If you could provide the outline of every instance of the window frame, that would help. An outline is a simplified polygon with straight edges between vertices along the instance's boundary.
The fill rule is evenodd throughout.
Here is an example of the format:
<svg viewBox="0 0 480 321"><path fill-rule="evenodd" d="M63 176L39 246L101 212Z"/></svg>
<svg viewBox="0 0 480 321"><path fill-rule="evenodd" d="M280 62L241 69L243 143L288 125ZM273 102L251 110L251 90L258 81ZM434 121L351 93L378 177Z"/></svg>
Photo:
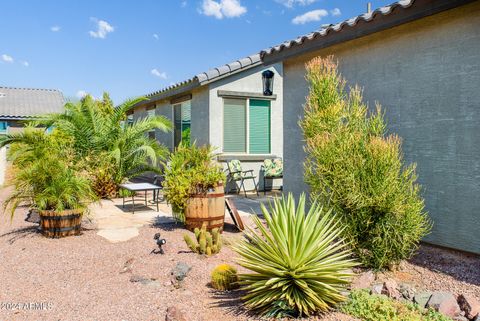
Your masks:
<svg viewBox="0 0 480 321"><path fill-rule="evenodd" d="M175 148L182 142L182 138L183 130L184 123L182 119L184 105L189 104L190 106L190 118L189 127L191 132L191 107L192 109L191 99L190 99L179 102L177 102L173 104L171 104L172 116L173 129L172 132L172 144L173 148ZM176 106L180 106L180 140L177 145L176 143L175 132L176 121L175 116L175 108Z"/></svg>
<svg viewBox="0 0 480 321"><path fill-rule="evenodd" d="M221 112L222 118L222 142L221 140L222 147L221 147L223 155L244 155L248 156L250 155L254 156L263 155L271 155L272 151L272 128L271 124L272 112L272 106L271 99L264 99L256 97L222 97L222 108ZM225 128L224 124L225 118L225 99L236 99L245 101L245 111L246 129L245 133L246 151L244 152L225 152L225 140L224 142L225 134ZM250 150L250 100L257 100L268 101L270 110L269 115L269 153L251 153Z"/></svg>

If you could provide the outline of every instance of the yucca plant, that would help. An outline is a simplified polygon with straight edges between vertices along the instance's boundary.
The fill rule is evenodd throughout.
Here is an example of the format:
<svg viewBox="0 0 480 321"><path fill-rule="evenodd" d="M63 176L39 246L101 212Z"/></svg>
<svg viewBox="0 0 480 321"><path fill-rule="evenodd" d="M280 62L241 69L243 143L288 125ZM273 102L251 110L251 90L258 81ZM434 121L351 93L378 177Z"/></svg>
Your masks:
<svg viewBox="0 0 480 321"><path fill-rule="evenodd" d="M246 240L233 247L240 256L239 264L253 272L239 275L241 286L247 293L243 298L247 307L267 316L276 317L310 315L317 312L323 312L346 299L341 292L350 281L352 274L349 269L356 264L351 258L351 254L346 244L340 237L341 230L335 217L330 211L324 211L319 203L313 203L307 213L305 209L305 195L301 194L297 207L293 194L289 195L273 202L270 206L270 211L262 204L262 211L266 225L256 216L252 217L259 232L249 228L246 232Z"/></svg>

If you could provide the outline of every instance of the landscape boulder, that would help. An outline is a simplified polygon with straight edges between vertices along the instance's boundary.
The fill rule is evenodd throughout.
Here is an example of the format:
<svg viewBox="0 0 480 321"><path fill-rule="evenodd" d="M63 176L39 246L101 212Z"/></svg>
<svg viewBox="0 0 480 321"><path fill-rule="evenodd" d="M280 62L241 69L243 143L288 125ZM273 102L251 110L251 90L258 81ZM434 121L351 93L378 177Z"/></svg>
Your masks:
<svg viewBox="0 0 480 321"><path fill-rule="evenodd" d="M402 296L400 292L398 290L398 285L396 281L392 279L391 279L384 282L383 285L381 292L381 294L386 295L386 296L397 300L401 298Z"/></svg>
<svg viewBox="0 0 480 321"><path fill-rule="evenodd" d="M377 284L374 284L371 288L370 294L377 295L378 295L382 294L383 284L381 283Z"/></svg>
<svg viewBox="0 0 480 321"><path fill-rule="evenodd" d="M411 301L414 297L415 293L415 289L411 286L410 285L405 283L401 283L398 288L399 291L403 298L409 301Z"/></svg>
<svg viewBox="0 0 480 321"><path fill-rule="evenodd" d="M416 293L413 299L413 302L417 304L420 308L425 308L432 294L431 292L419 292L421 293Z"/></svg>
<svg viewBox="0 0 480 321"><path fill-rule="evenodd" d="M460 310L459 306L455 297L452 293L446 292L434 292L430 298L426 306L427 308L431 308L451 318L455 317L460 315Z"/></svg>
<svg viewBox="0 0 480 321"><path fill-rule="evenodd" d="M166 314L165 321L187 321L187 320L183 312L175 306L171 306L167 308Z"/></svg>
<svg viewBox="0 0 480 321"><path fill-rule="evenodd" d="M369 288L371 285L375 280L375 276L373 272L372 271L368 271L361 274L356 278L353 280L351 288L354 289L362 289Z"/></svg>
<svg viewBox="0 0 480 321"><path fill-rule="evenodd" d="M458 303L460 307L461 310L465 312L465 316L469 319L473 319L479 315L480 313L480 303L474 296L467 294L463 294L458 297Z"/></svg>

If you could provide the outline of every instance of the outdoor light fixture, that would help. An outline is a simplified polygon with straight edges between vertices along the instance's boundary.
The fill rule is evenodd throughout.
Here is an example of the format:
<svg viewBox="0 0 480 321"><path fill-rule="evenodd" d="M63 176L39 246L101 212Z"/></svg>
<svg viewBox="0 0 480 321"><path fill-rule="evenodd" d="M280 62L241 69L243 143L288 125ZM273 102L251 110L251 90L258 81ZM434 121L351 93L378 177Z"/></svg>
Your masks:
<svg viewBox="0 0 480 321"><path fill-rule="evenodd" d="M166 241L167 240L159 238L161 237L160 233L157 233L154 235L154 239L156 244L159 248L159 250L154 249L151 253L158 254L164 254L164 249L161 247L166 244Z"/></svg>
<svg viewBox="0 0 480 321"><path fill-rule="evenodd" d="M265 70L262 74L263 90L263 94L266 96L271 96L273 93L273 88L274 74L275 73L270 70Z"/></svg>

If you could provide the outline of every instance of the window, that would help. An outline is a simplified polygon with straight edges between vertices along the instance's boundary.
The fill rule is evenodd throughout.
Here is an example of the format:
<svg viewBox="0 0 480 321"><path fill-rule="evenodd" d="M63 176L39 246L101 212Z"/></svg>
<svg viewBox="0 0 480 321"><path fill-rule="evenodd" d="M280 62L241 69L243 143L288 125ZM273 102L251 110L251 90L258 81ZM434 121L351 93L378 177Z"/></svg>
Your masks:
<svg viewBox="0 0 480 321"><path fill-rule="evenodd" d="M134 121L134 112L133 110L129 110L129 112L128 110L126 114L127 116L127 122L126 120L127 125L132 125Z"/></svg>
<svg viewBox="0 0 480 321"><path fill-rule="evenodd" d="M185 144L190 144L190 138L191 116L191 101L190 100L177 104L173 105L174 117L174 146L176 147L182 142L187 143Z"/></svg>
<svg viewBox="0 0 480 321"><path fill-rule="evenodd" d="M271 112L270 100L248 99L224 99L223 130L223 152L228 153L269 154L271 149L271 126L270 124Z"/></svg>
<svg viewBox="0 0 480 321"><path fill-rule="evenodd" d="M0 121L0 134L6 134L8 127L8 122L4 121Z"/></svg>
<svg viewBox="0 0 480 321"><path fill-rule="evenodd" d="M154 117L156 113L155 110L156 106L154 105L150 105L152 106L147 106L146 110L147 114L147 117ZM155 139L155 130L152 130L148 132L148 137L151 139Z"/></svg>

